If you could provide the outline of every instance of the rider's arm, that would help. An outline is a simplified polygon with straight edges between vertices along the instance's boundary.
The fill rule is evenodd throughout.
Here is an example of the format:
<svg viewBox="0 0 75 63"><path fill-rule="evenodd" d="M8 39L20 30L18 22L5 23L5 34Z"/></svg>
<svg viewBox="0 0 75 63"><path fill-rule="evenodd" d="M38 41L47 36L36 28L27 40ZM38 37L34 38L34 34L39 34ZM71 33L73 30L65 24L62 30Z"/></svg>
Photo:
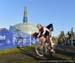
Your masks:
<svg viewBox="0 0 75 63"><path fill-rule="evenodd" d="M39 39L40 33L40 31L37 36Z"/></svg>
<svg viewBox="0 0 75 63"><path fill-rule="evenodd" d="M44 26L44 31L43 33L44 35L47 30L50 34L50 30L45 27Z"/></svg>

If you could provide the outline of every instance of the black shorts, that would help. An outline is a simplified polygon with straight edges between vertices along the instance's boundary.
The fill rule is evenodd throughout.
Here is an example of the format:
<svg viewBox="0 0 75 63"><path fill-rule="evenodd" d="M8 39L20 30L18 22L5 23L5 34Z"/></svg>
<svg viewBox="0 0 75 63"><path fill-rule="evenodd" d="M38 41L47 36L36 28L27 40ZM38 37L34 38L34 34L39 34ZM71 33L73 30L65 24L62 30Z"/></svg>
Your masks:
<svg viewBox="0 0 75 63"><path fill-rule="evenodd" d="M46 31L45 34L41 34L40 37L44 36L46 38L48 36L50 36L48 31Z"/></svg>
<svg viewBox="0 0 75 63"><path fill-rule="evenodd" d="M46 38L48 35L49 37L49 32L47 30L43 36Z"/></svg>

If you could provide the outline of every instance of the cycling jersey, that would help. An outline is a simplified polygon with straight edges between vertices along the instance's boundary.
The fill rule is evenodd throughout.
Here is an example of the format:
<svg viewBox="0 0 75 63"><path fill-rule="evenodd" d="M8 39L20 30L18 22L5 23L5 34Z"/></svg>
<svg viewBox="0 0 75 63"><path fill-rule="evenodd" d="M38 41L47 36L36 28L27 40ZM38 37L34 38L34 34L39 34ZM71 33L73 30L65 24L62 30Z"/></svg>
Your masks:
<svg viewBox="0 0 75 63"><path fill-rule="evenodd" d="M40 29L39 30L40 37L43 35L45 37L49 36L50 30L44 27L43 27Z"/></svg>

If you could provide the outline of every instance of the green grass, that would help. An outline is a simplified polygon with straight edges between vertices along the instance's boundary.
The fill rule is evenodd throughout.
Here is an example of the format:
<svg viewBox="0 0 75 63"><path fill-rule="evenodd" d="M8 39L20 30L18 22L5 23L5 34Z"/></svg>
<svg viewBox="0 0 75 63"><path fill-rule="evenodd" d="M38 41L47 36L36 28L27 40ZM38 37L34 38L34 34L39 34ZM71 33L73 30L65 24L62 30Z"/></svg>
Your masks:
<svg viewBox="0 0 75 63"><path fill-rule="evenodd" d="M8 49L0 50L0 55L8 54L19 53L21 51L16 48L10 48Z"/></svg>
<svg viewBox="0 0 75 63"><path fill-rule="evenodd" d="M8 48L10 49L6 49L0 50L0 55L4 54L8 54L19 53L21 51L17 48ZM24 46L26 47L21 47L21 49L28 51L33 51L34 50L34 46Z"/></svg>
<svg viewBox="0 0 75 63"><path fill-rule="evenodd" d="M61 46L63 47L58 47L58 49L64 51L68 52L72 54L73 53L75 53L75 46L63 46L65 47Z"/></svg>
<svg viewBox="0 0 75 63"><path fill-rule="evenodd" d="M62 59L67 60L72 60L72 57L61 54L52 54L52 56Z"/></svg>
<svg viewBox="0 0 75 63"><path fill-rule="evenodd" d="M22 51L17 48L10 48L8 49L0 50L0 63L3 63L1 62L6 63L31 63L29 62L34 63L38 63L36 60L31 57L24 55L20 52ZM32 51L34 49L33 46L28 46L24 47L22 47L20 48L26 51Z"/></svg>
<svg viewBox="0 0 75 63"><path fill-rule="evenodd" d="M0 50L0 63L2 63L2 61L5 61L5 63L39 63L33 58L28 56L24 56L21 52L22 51L17 48L10 48L8 49ZM75 57L68 56L63 54L55 53L56 54L52 54L52 56L58 58L66 60L75 60ZM27 51L32 52L36 51L34 49L35 46L24 46L26 47L21 47L21 49ZM67 49L69 47L64 47ZM63 50L63 48L59 48L62 50ZM74 48L75 48L75 47L71 47ZM42 57L37 57L40 58ZM70 47L70 49L71 49L71 48ZM12 56L13 56L13 57L12 58Z"/></svg>
<svg viewBox="0 0 75 63"><path fill-rule="evenodd" d="M7 62L12 63L39 63L37 61L31 58L27 59L28 58L24 58L22 59L14 59Z"/></svg>

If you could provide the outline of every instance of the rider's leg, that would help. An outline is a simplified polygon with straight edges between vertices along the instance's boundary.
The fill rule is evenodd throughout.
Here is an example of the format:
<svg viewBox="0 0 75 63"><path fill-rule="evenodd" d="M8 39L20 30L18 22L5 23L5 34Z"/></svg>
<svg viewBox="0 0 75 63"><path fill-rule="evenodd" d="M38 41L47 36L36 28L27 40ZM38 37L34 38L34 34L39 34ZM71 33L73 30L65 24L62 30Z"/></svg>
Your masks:
<svg viewBox="0 0 75 63"><path fill-rule="evenodd" d="M51 43L49 37L50 36L46 36L46 40L49 42L48 45L48 49L51 50Z"/></svg>
<svg viewBox="0 0 75 63"><path fill-rule="evenodd" d="M39 38L41 42L42 45L43 43L43 46L46 40L44 37L45 36L43 36Z"/></svg>
<svg viewBox="0 0 75 63"><path fill-rule="evenodd" d="M54 44L52 40L52 37L50 37L51 48L51 52L55 53L54 48Z"/></svg>
<svg viewBox="0 0 75 63"><path fill-rule="evenodd" d="M51 45L52 49L54 45L54 44L52 40L52 37L50 37L50 40L49 38Z"/></svg>

